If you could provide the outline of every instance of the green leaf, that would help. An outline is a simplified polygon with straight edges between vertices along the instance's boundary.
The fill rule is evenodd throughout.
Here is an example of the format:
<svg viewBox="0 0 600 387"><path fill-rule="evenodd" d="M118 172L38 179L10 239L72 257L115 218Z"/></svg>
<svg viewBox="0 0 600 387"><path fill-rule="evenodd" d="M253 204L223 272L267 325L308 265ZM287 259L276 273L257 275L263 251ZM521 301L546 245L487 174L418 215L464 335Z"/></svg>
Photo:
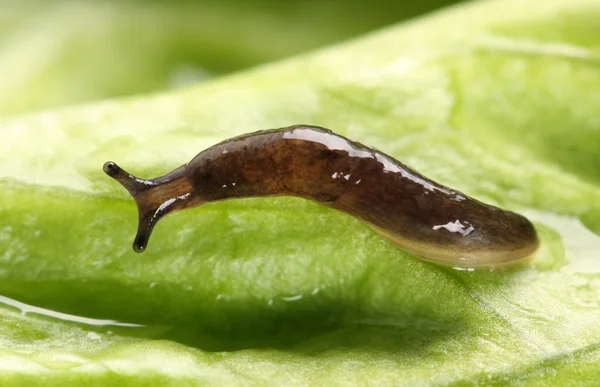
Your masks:
<svg viewBox="0 0 600 387"><path fill-rule="evenodd" d="M158 385L215 384L332 385L337 384L594 385L600 376L600 160L597 155L600 138L600 3L594 0L550 0L543 2L504 1L475 2L317 53L162 95L124 99L12 119L1 123L0 172L0 293L7 297L0 314L0 382L4 385L35 383L46 385ZM248 199L211 204L166 218L157 228L148 251L141 257L130 250L137 219L134 203L121 188L101 172L103 162L110 159L139 176L152 177L173 169L213 143L244 132L301 123L317 124L386 151L434 179L488 202L526 214L536 223L543 245L528 267L491 271L460 271L423 262L390 245L366 225L345 215L297 198ZM34 310L11 299L62 313L142 325L133 327Z"/></svg>

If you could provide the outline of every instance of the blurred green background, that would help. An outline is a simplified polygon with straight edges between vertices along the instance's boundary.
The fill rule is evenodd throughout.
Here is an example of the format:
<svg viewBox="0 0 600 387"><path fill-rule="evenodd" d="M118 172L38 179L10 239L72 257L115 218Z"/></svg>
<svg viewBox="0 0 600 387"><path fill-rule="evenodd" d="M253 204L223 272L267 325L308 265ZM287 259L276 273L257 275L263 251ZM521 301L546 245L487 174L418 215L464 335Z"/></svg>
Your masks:
<svg viewBox="0 0 600 387"><path fill-rule="evenodd" d="M370 1L264 0L194 1L130 1L108 0L68 1L45 0L35 1L3 0L0 4L0 114L5 116L88 101L173 88L280 59L347 39L427 12L454 2L450 0L397 1L375 0Z"/></svg>

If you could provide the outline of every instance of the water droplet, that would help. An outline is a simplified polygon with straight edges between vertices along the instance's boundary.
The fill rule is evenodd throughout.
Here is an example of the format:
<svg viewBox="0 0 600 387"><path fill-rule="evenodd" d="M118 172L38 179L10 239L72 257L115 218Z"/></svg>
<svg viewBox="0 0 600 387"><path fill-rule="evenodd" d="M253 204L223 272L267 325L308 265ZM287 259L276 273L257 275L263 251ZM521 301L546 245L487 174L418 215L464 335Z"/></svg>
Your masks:
<svg viewBox="0 0 600 387"><path fill-rule="evenodd" d="M26 304L9 298L4 296L0 296L0 304L7 305L20 310L24 314L30 313L42 315L66 321L69 321L83 324L97 326L111 326L134 327L143 327L143 325L129 323L125 323L112 320L105 320L89 318L58 312Z"/></svg>
<svg viewBox="0 0 600 387"><path fill-rule="evenodd" d="M298 295L297 295L289 297L282 297L282 300L289 302L292 301L297 301L303 298L303 296L304 295L300 294Z"/></svg>
<svg viewBox="0 0 600 387"><path fill-rule="evenodd" d="M102 337L98 333L94 332L88 332L86 336L88 339L93 340L100 340Z"/></svg>
<svg viewBox="0 0 600 387"><path fill-rule="evenodd" d="M598 251L600 251L600 237L585 227L581 221L575 217L561 215L535 210L526 210L520 212L536 223L536 228L541 241L540 248L531 259L531 265L539 270L560 269L568 273L600 273L600 260L598 260Z"/></svg>

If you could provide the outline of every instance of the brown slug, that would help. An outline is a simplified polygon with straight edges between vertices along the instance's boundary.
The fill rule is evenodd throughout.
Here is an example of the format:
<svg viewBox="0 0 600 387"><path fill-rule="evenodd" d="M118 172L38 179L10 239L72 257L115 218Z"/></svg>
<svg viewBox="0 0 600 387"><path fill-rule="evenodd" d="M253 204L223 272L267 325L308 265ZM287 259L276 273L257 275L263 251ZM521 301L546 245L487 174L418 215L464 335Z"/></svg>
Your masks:
<svg viewBox="0 0 600 387"><path fill-rule="evenodd" d="M379 233L404 250L429 261L456 266L495 266L528 257L536 250L539 242L533 225L523 216L485 204L459 192L438 184L414 171L390 156L320 127L299 125L279 129L260 131L233 138L215 145L200 153L188 163L163 176L150 180L140 179L128 173L112 162L104 163L104 171L124 186L136 201L139 213L139 225L133 247L136 252L144 252L153 229L159 219L172 212L201 205L210 202L236 198L289 195L301 197L344 212L368 223Z"/></svg>

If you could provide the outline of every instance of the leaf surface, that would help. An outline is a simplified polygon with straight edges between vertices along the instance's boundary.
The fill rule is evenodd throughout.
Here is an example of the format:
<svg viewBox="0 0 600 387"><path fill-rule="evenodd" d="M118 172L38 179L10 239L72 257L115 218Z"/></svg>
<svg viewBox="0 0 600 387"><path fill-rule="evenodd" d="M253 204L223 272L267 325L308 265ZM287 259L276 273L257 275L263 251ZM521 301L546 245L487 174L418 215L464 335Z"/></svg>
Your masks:
<svg viewBox="0 0 600 387"><path fill-rule="evenodd" d="M600 160L597 156L600 132L600 4L594 0L526 2L512 0L471 3L312 54L165 94L116 100L4 120L0 125L0 252L0 293L9 298L0 312L0 380L6 385L32 380L44 385L120 383L124 385L249 384L306 385L365 384L554 385L593 385L600 375ZM529 266L510 270L461 271L426 263L390 245L364 224L348 216L297 198L247 199L215 203L165 218L158 226L148 251L141 256L130 251L137 216L134 203L101 169L104 160L114 160L137 176L154 177L179 166L210 145L237 134L300 123L320 125L385 151L437 181L485 201L523 213L535 222L543 244ZM13 300L71 315L140 325L128 326L33 310Z"/></svg>

